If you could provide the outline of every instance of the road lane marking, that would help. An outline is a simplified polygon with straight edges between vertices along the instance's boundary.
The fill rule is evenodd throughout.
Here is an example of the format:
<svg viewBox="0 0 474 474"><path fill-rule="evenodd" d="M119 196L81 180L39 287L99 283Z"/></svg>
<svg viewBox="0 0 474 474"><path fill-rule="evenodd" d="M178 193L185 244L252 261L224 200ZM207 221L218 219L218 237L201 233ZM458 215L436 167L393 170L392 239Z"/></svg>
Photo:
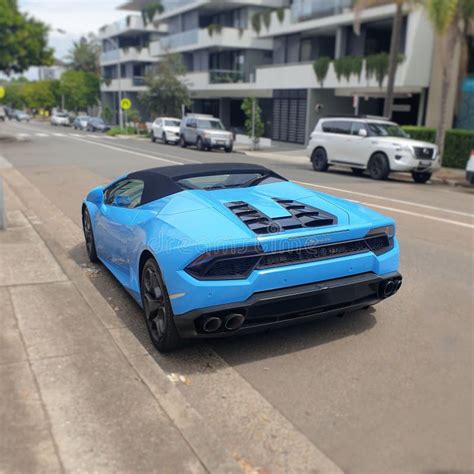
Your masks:
<svg viewBox="0 0 474 474"><path fill-rule="evenodd" d="M71 136L72 139L85 142L93 145L100 146L125 153L132 154L143 157L151 159L158 161L163 161L169 163L183 165L184 163L177 161L172 161L164 158L160 158L156 156L150 155L143 153L111 145L88 140L87 139L75 137Z"/></svg>
<svg viewBox="0 0 474 474"><path fill-rule="evenodd" d="M453 225L474 229L474 224L471 224L433 216L422 214L396 208L389 207L377 205L369 203L360 202L360 204L363 204L364 206L377 208L385 210L402 214L409 215L415 217L420 217L426 219Z"/></svg>
<svg viewBox="0 0 474 474"><path fill-rule="evenodd" d="M157 152L160 154L157 156L162 156L164 157L173 159L174 158L178 158L185 161L198 164L202 164L204 162L200 161L191 159L190 158L178 157L174 155L168 154L167 153ZM133 150L137 148L133 148L122 143L120 143L120 146L126 149ZM145 151L143 148L137 147L141 150Z"/></svg>
<svg viewBox="0 0 474 474"><path fill-rule="evenodd" d="M438 211L474 218L474 214L466 213L468 212L457 211L449 209L428 205L415 203L410 201L406 201L392 198L378 196L360 192L350 191L338 188L331 187L304 182L299 181L295 181L296 183L313 187L355 195L361 196L369 198L392 202L412 206Z"/></svg>
<svg viewBox="0 0 474 474"><path fill-rule="evenodd" d="M67 136L63 133L53 133L51 134L57 137L63 137Z"/></svg>
<svg viewBox="0 0 474 474"><path fill-rule="evenodd" d="M76 133L71 133L67 135L77 137L82 137L83 135Z"/></svg>
<svg viewBox="0 0 474 474"><path fill-rule="evenodd" d="M34 134L38 137L48 137L51 135L44 133L36 133Z"/></svg>

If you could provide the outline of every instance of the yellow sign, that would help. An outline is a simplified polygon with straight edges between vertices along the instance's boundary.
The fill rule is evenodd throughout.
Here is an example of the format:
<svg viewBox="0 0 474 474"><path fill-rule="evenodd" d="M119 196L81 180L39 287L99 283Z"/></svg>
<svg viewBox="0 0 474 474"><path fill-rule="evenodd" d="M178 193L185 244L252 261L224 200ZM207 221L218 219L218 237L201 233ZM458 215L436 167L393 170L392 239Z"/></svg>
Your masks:
<svg viewBox="0 0 474 474"><path fill-rule="evenodd" d="M120 104L122 109L125 110L126 110L130 109L132 104L130 99L126 98L122 99Z"/></svg>
<svg viewBox="0 0 474 474"><path fill-rule="evenodd" d="M5 91L4 87L0 86L0 99L2 99L5 95Z"/></svg>

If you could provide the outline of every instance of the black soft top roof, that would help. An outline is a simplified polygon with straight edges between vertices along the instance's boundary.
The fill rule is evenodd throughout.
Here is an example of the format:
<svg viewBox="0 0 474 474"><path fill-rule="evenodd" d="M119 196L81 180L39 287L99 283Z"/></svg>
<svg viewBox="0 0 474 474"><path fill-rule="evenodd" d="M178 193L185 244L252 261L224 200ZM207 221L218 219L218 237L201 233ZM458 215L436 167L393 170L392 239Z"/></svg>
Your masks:
<svg viewBox="0 0 474 474"><path fill-rule="evenodd" d="M269 169L263 166L246 163L213 163L209 164L194 164L170 166L154 168L133 172L127 175L127 178L134 179L138 179L144 181L144 189L141 201L142 205L155 200L177 193L186 189L178 181L186 178L224 174L245 173L260 172L286 181L286 179Z"/></svg>

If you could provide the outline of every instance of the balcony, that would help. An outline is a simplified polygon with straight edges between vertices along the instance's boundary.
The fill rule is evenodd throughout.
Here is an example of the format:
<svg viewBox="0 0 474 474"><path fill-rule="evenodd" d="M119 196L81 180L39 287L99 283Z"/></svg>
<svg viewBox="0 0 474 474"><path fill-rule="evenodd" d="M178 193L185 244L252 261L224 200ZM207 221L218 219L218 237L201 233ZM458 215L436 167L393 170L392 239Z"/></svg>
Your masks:
<svg viewBox="0 0 474 474"><path fill-rule="evenodd" d="M229 70L210 70L209 73L209 82L212 84L227 84L232 83L232 84L245 82L245 75L243 71Z"/></svg>
<svg viewBox="0 0 474 474"><path fill-rule="evenodd" d="M256 49L273 50L272 39L259 39L251 29L241 30L238 28L226 27L222 27L220 31L215 31L211 34L207 28L191 30L167 36L157 41L150 43L150 49L151 55L156 56L164 55L168 52L174 53L211 48L246 49Z"/></svg>
<svg viewBox="0 0 474 474"><path fill-rule="evenodd" d="M117 78L106 80L101 84L101 92L118 92L119 90L123 91L138 92L146 90L145 82L144 81L144 77L140 76L136 76L132 77L124 77L120 79Z"/></svg>
<svg viewBox="0 0 474 474"><path fill-rule="evenodd" d="M334 0L330 1L326 0L295 0L291 7L291 12L293 21L298 22L313 19L322 18L339 14L352 9L353 0Z"/></svg>
<svg viewBox="0 0 474 474"><path fill-rule="evenodd" d="M120 35L128 31L146 31L146 27L143 22L141 15L130 15L109 25L102 27L99 31L99 37L104 38Z"/></svg>
<svg viewBox="0 0 474 474"><path fill-rule="evenodd" d="M137 48L135 47L126 48L116 49L102 53L100 57L100 61L101 65L105 65L112 64L120 62L149 62L153 61L148 47Z"/></svg>

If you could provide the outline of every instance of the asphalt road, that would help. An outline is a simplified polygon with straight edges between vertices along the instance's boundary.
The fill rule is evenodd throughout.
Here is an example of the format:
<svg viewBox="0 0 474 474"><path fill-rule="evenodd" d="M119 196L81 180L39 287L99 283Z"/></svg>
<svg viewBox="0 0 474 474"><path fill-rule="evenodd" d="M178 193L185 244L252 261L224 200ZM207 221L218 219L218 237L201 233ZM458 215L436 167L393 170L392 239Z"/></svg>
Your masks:
<svg viewBox="0 0 474 474"><path fill-rule="evenodd" d="M287 177L314 189L362 202L395 219L401 248L401 269L405 282L398 294L369 311L355 313L343 318L328 319L266 334L213 342L209 345L221 358L343 470L358 473L447 471L473 469L473 327L474 305L474 194L470 190L430 184L423 185L393 180L378 182L341 171L314 173L310 166L263 158L247 157L241 154L210 153L136 140L116 139L37 123L23 124L9 122L0 126L0 134L9 133L13 139L0 141L0 152L35 186L79 226L81 201L88 190L130 170L180 163L231 161L250 161L268 166ZM94 281L98 289L120 311L129 328L149 347L139 309L104 269ZM199 354L206 345L193 345L168 357L157 356L156 361L166 370L188 374L190 378L206 372ZM183 392L201 413L213 413L206 394L233 388L207 386L198 382ZM77 249L74 258L83 265L87 262L84 249ZM230 419L238 405L226 410Z"/></svg>

